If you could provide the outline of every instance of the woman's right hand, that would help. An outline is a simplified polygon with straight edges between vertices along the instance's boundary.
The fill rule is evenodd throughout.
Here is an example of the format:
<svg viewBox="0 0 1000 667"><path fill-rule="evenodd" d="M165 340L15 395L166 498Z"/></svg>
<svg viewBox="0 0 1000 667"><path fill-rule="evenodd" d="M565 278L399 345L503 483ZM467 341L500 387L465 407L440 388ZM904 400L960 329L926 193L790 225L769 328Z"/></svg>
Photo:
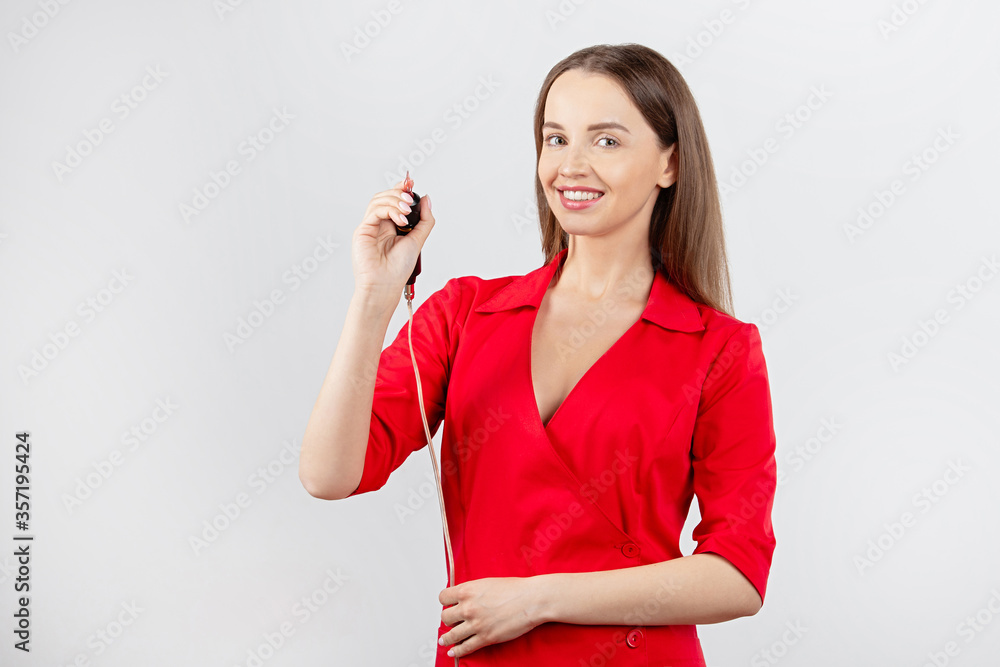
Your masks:
<svg viewBox="0 0 1000 667"><path fill-rule="evenodd" d="M420 217L418 224L404 237L396 234L396 228L406 226L406 215L412 200L403 190L403 181L399 181L393 188L375 194L370 201L362 221L355 231L352 240L352 261L355 280L355 290L374 297L398 300L414 268L421 249L435 223L431 208L429 196L423 194L419 203Z"/></svg>

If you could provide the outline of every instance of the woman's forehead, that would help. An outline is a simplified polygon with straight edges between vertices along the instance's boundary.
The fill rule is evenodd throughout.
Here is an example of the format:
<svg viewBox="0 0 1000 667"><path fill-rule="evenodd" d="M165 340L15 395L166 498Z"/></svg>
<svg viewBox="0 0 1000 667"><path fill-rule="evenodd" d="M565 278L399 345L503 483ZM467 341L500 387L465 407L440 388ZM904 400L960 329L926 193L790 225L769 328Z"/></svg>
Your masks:
<svg viewBox="0 0 1000 667"><path fill-rule="evenodd" d="M638 111L616 81L607 75L571 70L559 76L553 83L548 92L545 109L545 120L561 123L586 123L610 120L617 120L628 126L627 120L638 115Z"/></svg>

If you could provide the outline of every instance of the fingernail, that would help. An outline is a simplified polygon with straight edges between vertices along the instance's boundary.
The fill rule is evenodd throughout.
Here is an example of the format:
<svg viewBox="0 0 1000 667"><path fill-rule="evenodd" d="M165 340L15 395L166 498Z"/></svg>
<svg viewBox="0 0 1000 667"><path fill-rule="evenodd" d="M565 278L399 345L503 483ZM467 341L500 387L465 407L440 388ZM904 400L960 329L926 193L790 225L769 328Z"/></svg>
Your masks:
<svg viewBox="0 0 1000 667"><path fill-rule="evenodd" d="M413 204L414 200L412 196L408 193L404 191L404 192L401 193L401 197L409 204Z"/></svg>
<svg viewBox="0 0 1000 667"><path fill-rule="evenodd" d="M439 637L438 644L440 645L444 645L444 642L443 637Z"/></svg>
<svg viewBox="0 0 1000 667"><path fill-rule="evenodd" d="M432 211L432 205L431 200L429 196L426 196L422 198L422 199L426 200L429 212L430 211Z"/></svg>

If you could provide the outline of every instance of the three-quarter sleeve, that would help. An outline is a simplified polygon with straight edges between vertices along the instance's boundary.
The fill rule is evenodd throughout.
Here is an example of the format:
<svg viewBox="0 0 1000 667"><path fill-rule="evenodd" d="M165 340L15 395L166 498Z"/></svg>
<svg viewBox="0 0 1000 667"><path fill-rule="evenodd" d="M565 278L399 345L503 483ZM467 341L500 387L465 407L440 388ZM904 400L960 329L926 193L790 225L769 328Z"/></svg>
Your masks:
<svg viewBox="0 0 1000 667"><path fill-rule="evenodd" d="M771 515L776 485L775 438L769 384L759 331L753 323L743 323L724 345L712 364L704 382L693 434L692 447L693 485L702 518L693 531L692 537L697 543L694 553L712 552L725 558L741 571L754 586L763 601L775 543Z"/></svg>
<svg viewBox="0 0 1000 667"><path fill-rule="evenodd" d="M392 343L381 352L376 375L369 434L362 476L358 487L350 496L377 490L384 486L392 472L402 465L410 454L426 446L427 442L421 415L407 332L409 318L399 331ZM436 434L444 415L448 382L461 328L457 315L462 296L460 278L452 278L439 290L430 295L413 313L412 343L419 370L424 404L428 423L432 436Z"/></svg>

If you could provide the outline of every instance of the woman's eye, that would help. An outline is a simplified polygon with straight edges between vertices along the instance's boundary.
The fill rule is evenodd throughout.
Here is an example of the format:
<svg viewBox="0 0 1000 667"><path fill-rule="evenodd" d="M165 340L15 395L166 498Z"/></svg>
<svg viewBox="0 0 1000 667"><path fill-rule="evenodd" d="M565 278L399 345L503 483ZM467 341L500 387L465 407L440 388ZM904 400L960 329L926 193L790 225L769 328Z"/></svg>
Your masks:
<svg viewBox="0 0 1000 667"><path fill-rule="evenodd" d="M562 136L556 135L550 135L545 139L545 143L549 145L561 145L559 144L552 144L550 140L555 139L563 140ZM606 136L598 139L598 142L606 140L610 142L613 142L612 146L616 146L620 144L615 138ZM612 147L610 146L605 144L605 147Z"/></svg>

